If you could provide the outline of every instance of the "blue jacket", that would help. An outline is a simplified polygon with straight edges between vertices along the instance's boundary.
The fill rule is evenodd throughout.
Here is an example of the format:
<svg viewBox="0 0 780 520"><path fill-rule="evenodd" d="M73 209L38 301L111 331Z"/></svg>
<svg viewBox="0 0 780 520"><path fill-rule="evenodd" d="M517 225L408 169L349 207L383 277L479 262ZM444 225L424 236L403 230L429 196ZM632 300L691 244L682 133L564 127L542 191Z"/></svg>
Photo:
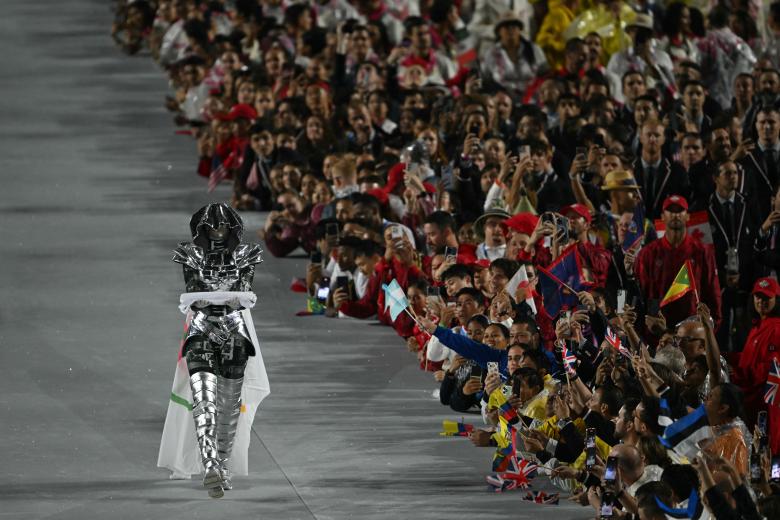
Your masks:
<svg viewBox="0 0 780 520"><path fill-rule="evenodd" d="M488 362L498 362L499 372L505 376L507 375L507 359L508 355L506 350L496 350L484 344L475 341L465 336L454 333L449 329L438 326L433 335L443 344L457 353L466 358L473 360L482 367L486 368Z"/></svg>

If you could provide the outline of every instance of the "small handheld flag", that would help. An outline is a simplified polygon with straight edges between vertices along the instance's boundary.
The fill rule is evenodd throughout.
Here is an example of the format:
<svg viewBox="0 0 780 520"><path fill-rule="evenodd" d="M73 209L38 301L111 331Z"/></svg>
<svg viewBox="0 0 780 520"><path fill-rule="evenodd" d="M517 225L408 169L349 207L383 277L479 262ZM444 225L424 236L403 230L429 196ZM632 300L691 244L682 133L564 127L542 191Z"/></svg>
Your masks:
<svg viewBox="0 0 780 520"><path fill-rule="evenodd" d="M620 337L615 334L613 330L609 327L607 327L606 332L605 339L611 346L617 350L623 355L629 359L631 359L631 354L629 350L622 344Z"/></svg>
<svg viewBox="0 0 780 520"><path fill-rule="evenodd" d="M666 448L674 450L677 453L691 459L698 453L699 449L698 442L704 439L711 437L711 429L709 425L708 417L703 403L695 410L689 414L675 421L666 428L663 435L659 436L659 440Z"/></svg>
<svg viewBox="0 0 780 520"><path fill-rule="evenodd" d="M497 493L517 489L526 489L529 485L530 480L535 477L538 469L538 465L532 461L525 459L518 459L513 456L511 462L507 471L491 475L486 476L486 480L496 494Z"/></svg>
<svg viewBox="0 0 780 520"><path fill-rule="evenodd" d="M641 243L644 237L644 213L642 204L638 204L634 211L632 220L626 233L622 245L623 252L631 250Z"/></svg>
<svg viewBox="0 0 780 520"><path fill-rule="evenodd" d="M444 420L442 424L443 426L443 431L438 434L441 436L458 436L467 437L474 429L474 425L465 423L447 420Z"/></svg>
<svg viewBox="0 0 780 520"><path fill-rule="evenodd" d="M764 401L768 404L776 406L780 406L780 402L777 398L778 390L780 387L780 365L776 359L773 359L771 368L768 373L764 397Z"/></svg>
<svg viewBox="0 0 780 520"><path fill-rule="evenodd" d="M559 504L559 493L552 493L548 494L543 491L529 491L523 498L524 501L534 502L538 504L556 505Z"/></svg>
<svg viewBox="0 0 780 520"><path fill-rule="evenodd" d="M693 275L693 271L690 260L686 260L678 273L660 304L661 308L662 307L681 298L689 292L693 291L696 296L697 301L698 299L698 294Z"/></svg>
<svg viewBox="0 0 780 520"><path fill-rule="evenodd" d="M562 349L562 358L563 364L568 374L575 375L576 373L575 365L577 361L577 357L573 352L569 350L565 343Z"/></svg>
<svg viewBox="0 0 780 520"><path fill-rule="evenodd" d="M510 403L509 401L505 401L500 405L498 409L500 416L506 420L510 424L516 424L520 420L516 410Z"/></svg>
<svg viewBox="0 0 780 520"><path fill-rule="evenodd" d="M390 315L392 320L395 321L399 315L407 309L409 305L409 303L403 290L396 280L394 278L390 284L383 284L382 287L385 293L385 309L389 309Z"/></svg>

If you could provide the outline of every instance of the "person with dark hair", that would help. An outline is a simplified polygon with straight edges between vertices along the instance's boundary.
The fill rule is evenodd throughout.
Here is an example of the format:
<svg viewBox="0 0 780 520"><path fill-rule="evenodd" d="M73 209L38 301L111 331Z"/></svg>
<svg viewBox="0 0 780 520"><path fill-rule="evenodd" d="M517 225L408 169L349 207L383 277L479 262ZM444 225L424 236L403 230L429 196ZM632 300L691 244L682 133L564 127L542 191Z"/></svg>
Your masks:
<svg viewBox="0 0 780 520"><path fill-rule="evenodd" d="M740 74L750 72L756 60L755 56L749 45L729 28L729 8L721 4L714 7L709 14L709 26L706 34L698 43L701 57L699 62L702 69L702 79L710 94L721 107L728 107L731 99L730 92L735 78Z"/></svg>
<svg viewBox="0 0 780 520"><path fill-rule="evenodd" d="M748 451L745 437L749 433L742 419L743 413L743 395L738 386L728 383L722 383L712 388L704 403L713 434L712 441L703 450L710 455L723 457L731 461L743 477L747 475L748 467Z"/></svg>
<svg viewBox="0 0 780 520"><path fill-rule="evenodd" d="M757 144L740 162L745 170L746 183L748 192L755 197L761 216L768 215L770 211L771 197L775 189L780 183L780 109L773 106L761 106L756 113L754 126L757 137Z"/></svg>
<svg viewBox="0 0 780 520"><path fill-rule="evenodd" d="M670 56L674 63L685 61L690 61L697 62L699 59L699 52L691 26L691 9L684 3L680 1L675 1L668 5L664 14L663 24L664 39L659 43Z"/></svg>
<svg viewBox="0 0 780 520"><path fill-rule="evenodd" d="M484 52L481 58L483 74L510 92L513 96L522 97L526 89L533 79L548 69L548 63L542 50L535 44L523 37L523 22L518 16L510 11L506 11L497 22L494 28L496 43Z"/></svg>
<svg viewBox="0 0 780 520"><path fill-rule="evenodd" d="M456 298L462 289L469 288L473 288L473 280L471 270L463 264L454 264L447 268L441 276L441 280L449 298Z"/></svg>
<svg viewBox="0 0 780 520"><path fill-rule="evenodd" d="M654 436L662 434L665 428L658 424L658 418L660 414L660 402L657 397L645 395L635 409L634 414L634 428L639 437Z"/></svg>
<svg viewBox="0 0 780 520"><path fill-rule="evenodd" d="M669 508L673 507L674 503L672 495L672 491L667 483L660 481L648 482L644 484L637 489L636 496L638 515L639 520L667 520L666 512L660 507L659 502Z"/></svg>
<svg viewBox="0 0 780 520"><path fill-rule="evenodd" d="M617 419L615 423L614 438L621 443L631 445L637 445L639 440L639 436L635 427L634 412L640 402L637 398L629 398L624 401L617 415Z"/></svg>
<svg viewBox="0 0 780 520"><path fill-rule="evenodd" d="M759 411L767 410L769 415L769 434L771 450L775 453L780 452L780 414L775 406L767 406L763 398L768 374L773 362L780 362L780 352L777 347L780 343L780 308L777 304L777 300L780 295L780 285L775 278L766 278L757 279L752 291L752 303L755 313L754 324L749 333L735 370L734 381L743 391L746 424L754 424Z"/></svg>

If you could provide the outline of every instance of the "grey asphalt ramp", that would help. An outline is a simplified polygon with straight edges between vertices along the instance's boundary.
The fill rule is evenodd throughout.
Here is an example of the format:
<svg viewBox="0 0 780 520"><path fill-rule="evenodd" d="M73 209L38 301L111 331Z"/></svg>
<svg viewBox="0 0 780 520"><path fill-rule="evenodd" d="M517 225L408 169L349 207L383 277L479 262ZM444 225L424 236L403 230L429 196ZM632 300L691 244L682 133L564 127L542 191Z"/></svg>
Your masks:
<svg viewBox="0 0 780 520"><path fill-rule="evenodd" d="M254 280L259 302L253 313L273 391L259 409L250 450L250 477L236 479L235 488L221 500L210 500L198 481L173 481L155 465L183 322L176 305L183 286L180 268L170 261L172 247L188 237L188 218L202 204L228 199L227 186L207 195L205 181L195 175L195 146L190 138L175 135L170 116L162 107L167 81L148 57L126 57L110 40L111 1L4 1L0 29L4 61L0 82L0 172L0 442L0 519L261 518L269 519L412 518L567 518L589 516L587 511L562 502L559 507L521 503L519 493L488 494L484 481L490 462L490 450L473 448L466 439L438 437L442 419L455 417L429 396L435 385L389 329L365 322L294 316L306 303L288 289L291 278L304 272L305 258L277 260L267 255ZM262 215L245 215L250 240L262 222Z"/></svg>

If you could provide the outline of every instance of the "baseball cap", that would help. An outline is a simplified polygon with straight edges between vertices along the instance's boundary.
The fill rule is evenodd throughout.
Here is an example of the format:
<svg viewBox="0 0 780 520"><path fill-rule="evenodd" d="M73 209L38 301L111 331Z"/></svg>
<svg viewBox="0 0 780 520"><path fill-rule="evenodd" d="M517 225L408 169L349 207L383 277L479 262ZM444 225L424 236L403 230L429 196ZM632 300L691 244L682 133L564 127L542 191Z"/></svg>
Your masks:
<svg viewBox="0 0 780 520"><path fill-rule="evenodd" d="M662 205L662 209L665 210L672 206L677 206L686 211L688 210L688 204L687 200L683 197L679 195L669 195L664 201Z"/></svg>
<svg viewBox="0 0 780 520"><path fill-rule="evenodd" d="M754 294L761 294L767 297L772 297L780 295L780 284L773 278L769 277L765 277L760 279L755 282L752 292Z"/></svg>
<svg viewBox="0 0 780 520"><path fill-rule="evenodd" d="M588 208L582 204L576 203L563 207L560 212L563 216L569 216L570 214L574 214L585 219L589 223L592 221L592 217Z"/></svg>

